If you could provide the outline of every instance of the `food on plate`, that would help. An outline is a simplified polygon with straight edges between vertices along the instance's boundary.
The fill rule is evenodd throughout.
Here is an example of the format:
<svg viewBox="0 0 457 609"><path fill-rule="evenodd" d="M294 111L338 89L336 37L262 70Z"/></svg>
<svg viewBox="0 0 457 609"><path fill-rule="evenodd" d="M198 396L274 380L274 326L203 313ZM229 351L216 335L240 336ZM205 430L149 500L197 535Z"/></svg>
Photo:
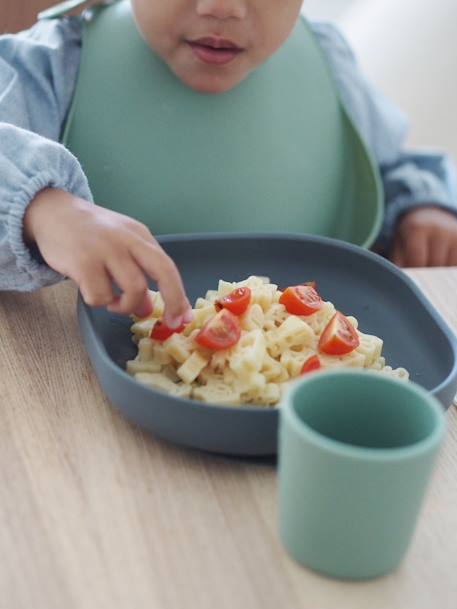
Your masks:
<svg viewBox="0 0 457 609"><path fill-rule="evenodd" d="M316 312L322 308L323 303L315 288L310 285L306 284L302 285L287 287L281 295L279 299L279 303L283 304L287 312L291 314L308 316Z"/></svg>
<svg viewBox="0 0 457 609"><path fill-rule="evenodd" d="M131 329L138 351L136 358L127 362L127 372L140 382L152 388L178 396L221 405L256 405L272 407L280 403L283 392L291 383L304 375L341 367L373 369L403 379L410 378L406 369L388 367L382 354L383 342L381 338L361 332L356 319L337 310L332 302L323 300L314 282L280 288L264 277L252 276L240 282L219 281L218 290L209 290L203 298L198 298L193 309L194 318L191 322L176 329L168 328L162 321L164 306L159 292L149 291L154 311L146 318L133 317L134 322Z"/></svg>
<svg viewBox="0 0 457 609"><path fill-rule="evenodd" d="M219 311L224 307L236 315L242 315L247 309L250 303L251 297L251 290L247 287L240 287L233 290L228 294L215 302L215 308Z"/></svg>
<svg viewBox="0 0 457 609"><path fill-rule="evenodd" d="M353 351L360 345L359 337L356 329L351 323L348 318L339 312L336 312L328 323L321 335L319 340L318 347L319 351L331 355L344 355Z"/></svg>

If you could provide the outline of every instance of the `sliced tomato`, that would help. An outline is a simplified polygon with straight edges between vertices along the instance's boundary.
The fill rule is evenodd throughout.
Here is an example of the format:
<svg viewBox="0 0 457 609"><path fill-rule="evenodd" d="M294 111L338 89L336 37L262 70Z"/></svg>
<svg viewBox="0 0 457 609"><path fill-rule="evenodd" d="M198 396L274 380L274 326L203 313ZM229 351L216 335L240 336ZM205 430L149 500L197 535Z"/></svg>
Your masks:
<svg viewBox="0 0 457 609"><path fill-rule="evenodd" d="M237 316L242 315L248 308L251 298L251 290L247 287L241 287L235 289L224 297L216 301L215 306L217 311L219 311L223 308L227 309Z"/></svg>
<svg viewBox="0 0 457 609"><path fill-rule="evenodd" d="M325 328L319 340L319 350L330 355L343 355L349 353L358 347L360 343L357 332L348 319L341 312L336 312Z"/></svg>
<svg viewBox="0 0 457 609"><path fill-rule="evenodd" d="M317 370L321 368L321 363L318 355L311 355L304 363L301 372L301 374L309 373L309 372Z"/></svg>
<svg viewBox="0 0 457 609"><path fill-rule="evenodd" d="M284 305L287 311L292 314L299 315L310 315L321 309L323 305L321 298L315 289L309 285L298 285L296 286L288 287L281 296L279 302Z"/></svg>
<svg viewBox="0 0 457 609"><path fill-rule="evenodd" d="M176 328L171 328L161 321L157 321L153 327L151 331L150 338L156 340L163 342L169 338L173 334L177 333L181 333L184 329L186 324L182 324Z"/></svg>
<svg viewBox="0 0 457 609"><path fill-rule="evenodd" d="M237 317L227 309L223 309L219 312L205 324L195 338L196 342L202 346L214 351L230 348L236 344L240 338L241 334L241 328Z"/></svg>

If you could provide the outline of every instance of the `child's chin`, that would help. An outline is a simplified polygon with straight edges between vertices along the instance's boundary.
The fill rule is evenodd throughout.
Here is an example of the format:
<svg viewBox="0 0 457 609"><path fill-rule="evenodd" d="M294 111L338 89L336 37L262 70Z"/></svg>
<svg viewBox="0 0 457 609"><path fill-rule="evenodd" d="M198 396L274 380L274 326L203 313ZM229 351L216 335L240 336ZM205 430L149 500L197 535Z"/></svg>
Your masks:
<svg viewBox="0 0 457 609"><path fill-rule="evenodd" d="M236 87L243 79L241 77L237 79L233 78L223 78L207 77L205 78L197 78L191 79L183 78L184 85L185 84L197 92L205 94L222 94Z"/></svg>

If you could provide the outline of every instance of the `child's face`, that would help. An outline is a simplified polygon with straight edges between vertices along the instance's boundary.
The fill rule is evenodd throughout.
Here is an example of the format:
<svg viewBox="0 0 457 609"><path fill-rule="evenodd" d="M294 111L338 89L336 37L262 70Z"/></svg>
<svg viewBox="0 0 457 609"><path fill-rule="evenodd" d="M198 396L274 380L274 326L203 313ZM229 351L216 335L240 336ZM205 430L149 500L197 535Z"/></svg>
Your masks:
<svg viewBox="0 0 457 609"><path fill-rule="evenodd" d="M222 93L234 87L278 49L285 41L293 29L301 8L302 0L131 0L137 25L149 46L158 53L176 75L189 87L205 93Z"/></svg>

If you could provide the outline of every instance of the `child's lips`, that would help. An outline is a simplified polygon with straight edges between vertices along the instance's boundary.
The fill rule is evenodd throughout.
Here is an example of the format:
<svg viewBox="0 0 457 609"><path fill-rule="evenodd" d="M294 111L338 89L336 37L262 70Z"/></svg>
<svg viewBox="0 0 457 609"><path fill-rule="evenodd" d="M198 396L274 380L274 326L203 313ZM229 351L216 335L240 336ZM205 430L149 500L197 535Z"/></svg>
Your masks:
<svg viewBox="0 0 457 609"><path fill-rule="evenodd" d="M191 41L187 41L195 57L204 63L216 65L224 65L230 62L244 50L229 40L212 37L206 37Z"/></svg>

